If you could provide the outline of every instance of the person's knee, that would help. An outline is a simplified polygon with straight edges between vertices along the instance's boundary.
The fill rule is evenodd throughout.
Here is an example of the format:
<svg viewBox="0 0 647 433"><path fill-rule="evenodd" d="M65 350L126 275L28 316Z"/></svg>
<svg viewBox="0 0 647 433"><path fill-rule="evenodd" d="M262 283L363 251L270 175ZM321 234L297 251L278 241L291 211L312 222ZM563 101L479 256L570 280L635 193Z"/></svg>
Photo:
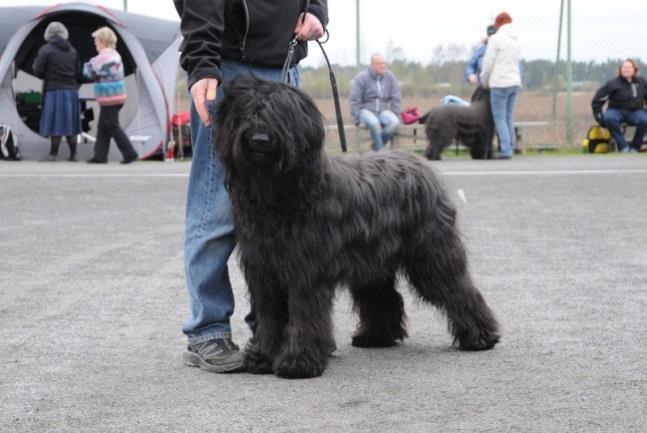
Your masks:
<svg viewBox="0 0 647 433"><path fill-rule="evenodd" d="M390 133L393 133L399 129L400 123L395 114L388 122L385 126L386 131Z"/></svg>
<svg viewBox="0 0 647 433"><path fill-rule="evenodd" d="M639 127L643 128L647 128L647 112L641 112L637 117L636 122L636 126Z"/></svg>
<svg viewBox="0 0 647 433"><path fill-rule="evenodd" d="M621 119L616 113L607 111L607 112L603 114L603 120L606 125L611 126L619 126L621 122Z"/></svg>
<svg viewBox="0 0 647 433"><path fill-rule="evenodd" d="M391 134L395 132L399 128L400 122L396 114L390 111L385 111L380 114L380 120L382 125L385 132Z"/></svg>
<svg viewBox="0 0 647 433"><path fill-rule="evenodd" d="M367 127L368 129L380 131L381 129L381 125L379 121L376 117L368 116L362 116L360 120L360 123Z"/></svg>
<svg viewBox="0 0 647 433"><path fill-rule="evenodd" d="M399 122L395 121L397 122L390 123L384 126L384 131L389 134L394 134L399 128Z"/></svg>

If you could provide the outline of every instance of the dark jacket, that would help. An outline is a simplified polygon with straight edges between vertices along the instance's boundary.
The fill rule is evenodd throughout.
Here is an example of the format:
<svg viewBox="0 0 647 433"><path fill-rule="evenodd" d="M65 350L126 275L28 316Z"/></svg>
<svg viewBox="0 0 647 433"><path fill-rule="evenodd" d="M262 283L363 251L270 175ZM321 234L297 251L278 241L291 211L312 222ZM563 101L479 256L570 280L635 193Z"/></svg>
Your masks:
<svg viewBox="0 0 647 433"><path fill-rule="evenodd" d="M43 80L43 90L77 89L81 71L81 64L77 52L68 41L59 37L55 37L40 48L34 61L32 67L34 74Z"/></svg>
<svg viewBox="0 0 647 433"><path fill-rule="evenodd" d="M621 77L617 77L608 81L597 91L592 101L592 107L594 116L598 121L601 119L603 106L608 100L608 108L627 111L634 111L644 109L647 101L647 83L644 78L638 76L630 82Z"/></svg>
<svg viewBox="0 0 647 433"><path fill-rule="evenodd" d="M221 82L220 64L223 59L240 61L255 66L273 67L280 68L285 61L289 43L293 36L300 13L306 10L317 17L325 27L327 23L327 0L173 0L181 20L181 32L184 38L180 49L181 53L180 64L188 73L188 87L203 78L216 78ZM293 65L297 63L307 55L307 42L298 43L294 56Z"/></svg>

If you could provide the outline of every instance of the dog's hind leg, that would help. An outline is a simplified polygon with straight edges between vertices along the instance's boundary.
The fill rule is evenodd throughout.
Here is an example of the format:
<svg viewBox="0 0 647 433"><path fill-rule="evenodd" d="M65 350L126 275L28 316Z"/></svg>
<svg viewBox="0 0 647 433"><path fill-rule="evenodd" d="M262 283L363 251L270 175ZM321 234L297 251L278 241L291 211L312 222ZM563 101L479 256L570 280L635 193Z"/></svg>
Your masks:
<svg viewBox="0 0 647 433"><path fill-rule="evenodd" d="M358 313L360 321L357 329L352 339L352 345L358 347L387 347L395 345L397 340L403 340L407 335L403 297L397 291L395 287L396 283L395 275L391 275L385 278L362 287L351 287L354 310Z"/></svg>
<svg viewBox="0 0 647 433"><path fill-rule="evenodd" d="M307 290L292 289L288 297L288 310L289 320L284 330L282 347L273 364L273 370L279 376L287 378L306 378L320 376L325 370L329 356L335 348L332 319L331 314L334 289L327 287L320 287Z"/></svg>
<svg viewBox="0 0 647 433"><path fill-rule="evenodd" d="M424 300L431 303L446 313L454 340L462 350L483 350L492 348L500 339L498 324L492 312L481 294L472 283L468 270L466 254L454 222L455 210L445 207L446 214L438 219L434 226L428 226L421 230L425 231L423 241L417 240L405 259L404 268L409 280L418 296Z"/></svg>

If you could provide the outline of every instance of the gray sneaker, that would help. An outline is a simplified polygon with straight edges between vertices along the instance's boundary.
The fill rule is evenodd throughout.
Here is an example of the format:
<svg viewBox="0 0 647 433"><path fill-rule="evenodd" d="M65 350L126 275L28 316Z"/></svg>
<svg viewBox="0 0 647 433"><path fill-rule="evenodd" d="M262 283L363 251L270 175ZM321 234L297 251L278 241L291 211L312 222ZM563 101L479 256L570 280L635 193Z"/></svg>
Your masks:
<svg viewBox="0 0 647 433"><path fill-rule="evenodd" d="M239 350L238 346L232 342L231 338L224 338L220 339L215 339L200 343L189 345L183 355L184 362L189 366L198 367L208 372L221 373L235 372L241 370L243 366L244 356Z"/></svg>

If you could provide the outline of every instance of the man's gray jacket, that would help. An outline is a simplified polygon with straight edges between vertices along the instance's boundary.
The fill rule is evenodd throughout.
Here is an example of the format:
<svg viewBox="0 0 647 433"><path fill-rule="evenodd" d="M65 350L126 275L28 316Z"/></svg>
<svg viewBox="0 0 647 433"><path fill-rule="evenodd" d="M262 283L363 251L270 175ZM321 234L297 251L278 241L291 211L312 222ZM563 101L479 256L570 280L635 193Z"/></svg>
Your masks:
<svg viewBox="0 0 647 433"><path fill-rule="evenodd" d="M378 75L369 68L356 76L351 83L351 89L349 98L351 109L351 115L354 123L359 124L359 114L362 109L366 109L376 114L388 109L398 116L400 115L401 96L400 87L396 77L391 71L386 70L384 75Z"/></svg>

